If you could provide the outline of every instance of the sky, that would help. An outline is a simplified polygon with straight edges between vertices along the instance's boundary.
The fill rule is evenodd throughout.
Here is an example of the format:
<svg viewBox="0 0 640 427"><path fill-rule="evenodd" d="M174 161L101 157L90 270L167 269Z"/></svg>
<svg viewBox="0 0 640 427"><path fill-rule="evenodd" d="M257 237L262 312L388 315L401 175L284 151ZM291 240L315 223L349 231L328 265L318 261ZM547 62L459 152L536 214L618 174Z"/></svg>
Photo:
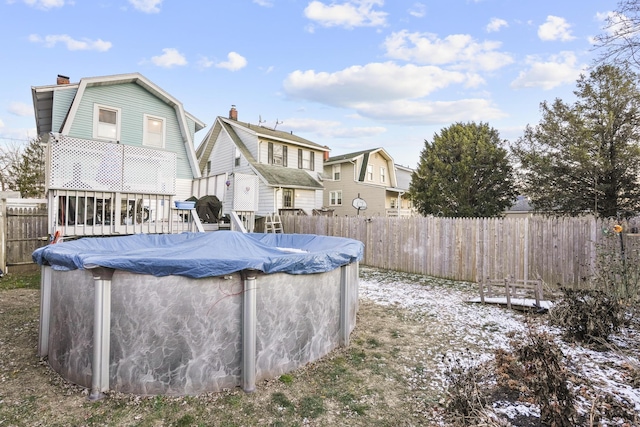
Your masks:
<svg viewBox="0 0 640 427"><path fill-rule="evenodd" d="M330 148L333 156L382 146L398 164L415 168L426 142L454 123L488 123L507 144L521 138L525 126L540 123L540 103L558 98L573 103L576 81L592 67L600 52L594 48L593 37L604 32L605 18L616 9L617 0L211 0L0 0L0 144L21 144L36 136L31 87L55 84L57 74L68 76L73 84L82 78L139 72L183 103L185 110L208 125L194 137L197 148L217 116L228 116L231 104L237 107L239 120L290 132Z"/></svg>

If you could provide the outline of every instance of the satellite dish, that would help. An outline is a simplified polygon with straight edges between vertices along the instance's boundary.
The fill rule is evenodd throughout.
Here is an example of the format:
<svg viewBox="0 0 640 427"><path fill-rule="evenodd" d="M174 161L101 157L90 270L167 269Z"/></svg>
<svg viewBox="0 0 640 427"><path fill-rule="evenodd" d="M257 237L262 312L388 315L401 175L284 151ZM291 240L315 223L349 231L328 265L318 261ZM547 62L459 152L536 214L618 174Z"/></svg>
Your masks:
<svg viewBox="0 0 640 427"><path fill-rule="evenodd" d="M358 194L358 197L353 199L352 204L352 205L356 210L357 208L357 214L359 215L360 210L366 210L367 208L367 204L365 200L361 198L360 199L360 194Z"/></svg>

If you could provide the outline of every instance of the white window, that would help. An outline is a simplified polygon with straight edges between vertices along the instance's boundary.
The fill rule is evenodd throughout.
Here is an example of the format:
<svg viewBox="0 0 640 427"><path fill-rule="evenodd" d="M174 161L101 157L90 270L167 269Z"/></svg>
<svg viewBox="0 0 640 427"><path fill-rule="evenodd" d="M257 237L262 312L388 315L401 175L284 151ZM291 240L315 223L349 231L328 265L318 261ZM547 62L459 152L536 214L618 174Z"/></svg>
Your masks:
<svg viewBox="0 0 640 427"><path fill-rule="evenodd" d="M209 161L211 160L207 161L207 165L206 165L207 167L206 176L209 176L211 172L211 161Z"/></svg>
<svg viewBox="0 0 640 427"><path fill-rule="evenodd" d="M342 205L342 191L340 190L338 191L331 191L329 194L329 204L332 206L338 206Z"/></svg>
<svg viewBox="0 0 640 427"><path fill-rule="evenodd" d="M159 148L164 148L165 136L165 119L163 118L148 115L144 114L143 139L143 145Z"/></svg>
<svg viewBox="0 0 640 427"><path fill-rule="evenodd" d="M120 128L121 112L119 108L108 107L102 105L94 104L93 129L93 138L111 141L120 141Z"/></svg>
<svg viewBox="0 0 640 427"><path fill-rule="evenodd" d="M287 167L287 146L282 145L269 142L268 145L268 156L269 164L284 166Z"/></svg>
<svg viewBox="0 0 640 427"><path fill-rule="evenodd" d="M381 167L380 170L380 181L383 183L387 182L386 181L386 169L383 167Z"/></svg>
<svg viewBox="0 0 640 427"><path fill-rule="evenodd" d="M239 148L237 147L235 147L235 158L234 165L236 166L240 166L241 153Z"/></svg>
<svg viewBox="0 0 640 427"><path fill-rule="evenodd" d="M339 164L337 165L333 165L333 174L332 174L334 182L335 181L340 181L341 177L341 165Z"/></svg>
<svg viewBox="0 0 640 427"><path fill-rule="evenodd" d="M314 152L302 149L298 149L298 169L314 170Z"/></svg>
<svg viewBox="0 0 640 427"><path fill-rule="evenodd" d="M367 177L368 181L373 181L373 167L372 165L368 165L367 168Z"/></svg>

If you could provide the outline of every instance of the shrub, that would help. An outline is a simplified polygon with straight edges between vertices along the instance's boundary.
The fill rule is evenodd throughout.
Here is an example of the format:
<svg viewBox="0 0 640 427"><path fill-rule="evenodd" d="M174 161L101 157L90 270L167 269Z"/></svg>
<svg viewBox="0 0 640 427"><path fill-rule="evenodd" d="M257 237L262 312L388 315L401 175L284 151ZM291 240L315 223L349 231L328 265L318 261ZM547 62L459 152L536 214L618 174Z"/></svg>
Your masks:
<svg viewBox="0 0 640 427"><path fill-rule="evenodd" d="M516 349L515 353L524 370L524 380L527 386L532 393L541 411L540 420L543 425L555 427L570 427L575 425L575 409L574 405L575 397L568 385L568 372L563 362L564 356L561 350L548 334L530 331L526 341Z"/></svg>
<svg viewBox="0 0 640 427"><path fill-rule="evenodd" d="M563 288L563 299L550 311L550 322L561 328L567 338L589 343L605 340L613 333L617 331L624 323L624 308L618 301L602 290L574 290Z"/></svg>
<svg viewBox="0 0 640 427"><path fill-rule="evenodd" d="M446 365L444 374L446 386L445 393L445 408L448 414L457 422L466 425L469 420L479 417L482 413L487 402L487 398L482 391L482 385L487 375L486 366L476 362L471 354L460 354L462 355L443 356L443 361Z"/></svg>

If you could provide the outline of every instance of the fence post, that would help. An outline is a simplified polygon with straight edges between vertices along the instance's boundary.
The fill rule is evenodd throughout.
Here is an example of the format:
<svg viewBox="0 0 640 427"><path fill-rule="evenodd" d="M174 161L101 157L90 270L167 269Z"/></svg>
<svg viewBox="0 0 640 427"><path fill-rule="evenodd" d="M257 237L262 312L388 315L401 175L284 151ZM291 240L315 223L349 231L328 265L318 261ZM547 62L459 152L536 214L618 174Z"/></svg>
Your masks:
<svg viewBox="0 0 640 427"><path fill-rule="evenodd" d="M7 238L6 234L7 232L7 206L6 199L4 198L0 200L0 276L6 272Z"/></svg>

